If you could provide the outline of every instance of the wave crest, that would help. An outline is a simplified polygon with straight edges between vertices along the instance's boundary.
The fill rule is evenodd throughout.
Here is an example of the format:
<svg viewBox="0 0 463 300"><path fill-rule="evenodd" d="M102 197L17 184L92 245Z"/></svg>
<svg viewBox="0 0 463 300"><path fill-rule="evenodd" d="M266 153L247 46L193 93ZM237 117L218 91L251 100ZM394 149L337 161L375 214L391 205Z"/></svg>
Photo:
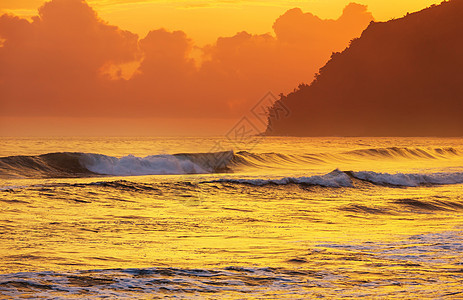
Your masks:
<svg viewBox="0 0 463 300"><path fill-rule="evenodd" d="M325 175L318 175L307 177L286 177L278 179L248 178L224 178L207 182L219 182L245 184L258 186L269 185L281 185L294 184L313 185L325 187L355 187L354 180L368 182L377 185L386 186L409 187L415 187L429 185L442 185L459 184L463 183L463 173L459 172L455 173L440 173L418 174L408 174L398 173L394 174L384 173L378 173L370 171L361 171L357 172L349 171L341 171L337 169Z"/></svg>
<svg viewBox="0 0 463 300"><path fill-rule="evenodd" d="M408 174L398 173L394 174L384 173L378 173L370 171L361 171L359 172L350 172L354 178L361 180L370 182L374 184L383 185L387 185L411 187L415 187L425 185L437 185L458 184L463 183L463 173L459 172L453 173L441 173L419 174Z"/></svg>
<svg viewBox="0 0 463 300"><path fill-rule="evenodd" d="M81 153L52 153L35 156L13 156L0 158L0 176L9 178L13 177L38 178L80 177L104 175L122 176L139 175L197 174L231 172L252 169L289 169L300 170L307 167L311 168L315 165L335 165L340 162L354 162L360 160L432 159L445 159L462 158L461 151L454 148L384 148L362 149L338 153L299 154L267 153L254 153L243 151L239 152L227 151L211 153L190 153L155 155L140 157L129 155L120 158L101 154ZM403 176L405 175L383 176L358 172L357 178L377 183L396 185L416 186L428 182L435 184L444 184L451 179L444 176L439 178L435 176L431 178L414 175ZM459 183L459 178L452 180Z"/></svg>
<svg viewBox="0 0 463 300"><path fill-rule="evenodd" d="M307 177L287 177L279 179L229 179L229 178L210 181L208 182L222 182L235 183L248 184L252 185L261 186L270 184L279 185L296 184L313 185L325 187L352 187L352 180L346 173L337 169L325 175L319 175Z"/></svg>
<svg viewBox="0 0 463 300"><path fill-rule="evenodd" d="M82 153L52 153L35 156L13 156L0 158L0 176L7 177L37 178L84 177L102 175L124 176L139 175L198 174L225 172L230 171L228 166L233 158L233 151L227 151L225 152L164 155L155 155L144 157L138 157L131 155L125 156L121 158L100 154Z"/></svg>
<svg viewBox="0 0 463 300"><path fill-rule="evenodd" d="M156 155L144 157L138 157L131 155L120 158L103 155L91 154L83 154L81 157L82 164L90 171L98 174L120 176L143 175L156 175L179 174L191 174L208 173L211 172L189 160L176 157L172 155Z"/></svg>
<svg viewBox="0 0 463 300"><path fill-rule="evenodd" d="M372 158L390 158L423 159L436 159L462 155L457 149L451 147L441 148L424 148L390 147L388 148L380 148L362 149L345 152L346 154L363 157Z"/></svg>

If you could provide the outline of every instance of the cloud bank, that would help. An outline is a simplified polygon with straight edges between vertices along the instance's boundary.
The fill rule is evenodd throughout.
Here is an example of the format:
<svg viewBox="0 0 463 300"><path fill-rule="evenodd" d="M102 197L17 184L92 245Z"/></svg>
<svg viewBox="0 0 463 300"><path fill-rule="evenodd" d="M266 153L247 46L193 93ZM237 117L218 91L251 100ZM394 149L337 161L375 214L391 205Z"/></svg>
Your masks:
<svg viewBox="0 0 463 300"><path fill-rule="evenodd" d="M219 37L215 43L201 48L196 47L193 41L182 31L152 30L143 38L103 21L86 2L81 0L53 0L43 5L31 21L7 14L0 16L0 117L75 117L136 118L229 118L242 116L269 90L277 93L290 91L301 82L311 82L314 74L328 59L332 52L343 50L351 39L358 36L373 18L364 5L350 3L337 20L324 20L295 8L286 12L275 21L272 33L258 35L242 32L230 37Z"/></svg>

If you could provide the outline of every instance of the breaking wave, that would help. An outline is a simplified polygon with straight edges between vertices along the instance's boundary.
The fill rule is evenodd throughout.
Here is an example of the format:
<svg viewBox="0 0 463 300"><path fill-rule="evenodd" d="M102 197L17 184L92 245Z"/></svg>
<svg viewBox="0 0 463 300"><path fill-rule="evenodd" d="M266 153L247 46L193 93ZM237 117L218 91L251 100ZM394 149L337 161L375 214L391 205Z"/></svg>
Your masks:
<svg viewBox="0 0 463 300"><path fill-rule="evenodd" d="M37 178L84 177L103 175L123 176L146 175L199 174L225 172L229 171L228 165L233 158L233 151L225 151L227 152L207 153L177 154L171 155L155 155L144 157L138 157L130 155L119 158L100 154L80 153L52 153L35 156L13 156L0 158L0 176L7 177Z"/></svg>
<svg viewBox="0 0 463 300"><path fill-rule="evenodd" d="M405 187L415 187L429 185L438 185L463 184L463 172L449 173L410 174L396 173L397 174L382 173L378 173L370 171L362 171L358 172L348 171L341 171L337 169L327 174L305 177L286 177L278 179L246 178L226 178L210 181L208 182L221 182L245 184L258 186L269 185L280 185L295 184L310 185L326 187L355 187L355 181L369 182L375 185Z"/></svg>
<svg viewBox="0 0 463 300"><path fill-rule="evenodd" d="M131 155L120 158L97 154L82 154L81 159L81 163L90 171L98 174L122 176L141 175L162 175L185 174L199 174L225 172L228 170L227 166L233 157L233 151L228 152L206 153L183 154L165 155L155 155L144 157L138 157Z"/></svg>
<svg viewBox="0 0 463 300"><path fill-rule="evenodd" d="M209 182L224 182L233 183L248 184L252 185L261 186L270 184L279 185L295 184L312 185L320 186L325 187L352 187L352 180L346 173L337 169L327 174L319 176L301 177L287 177L279 179L221 179Z"/></svg>
<svg viewBox="0 0 463 300"><path fill-rule="evenodd" d="M209 153L190 153L154 155L143 157L129 155L120 158L101 154L81 153L51 153L34 156L12 156L0 158L0 177L28 178L85 177L107 175L118 176L192 174L221 173L238 171L249 169L275 169L284 168L299 169L304 166L309 166L348 161L369 160L426 159L449 159L462 156L461 152L454 148L436 148L432 149L416 148L391 148L363 149L338 153L296 154L270 153L255 153L244 151L236 152L228 151ZM453 178L443 175L439 177L429 177L418 175L381 175L365 172L359 172L354 175L363 180L384 184L414 186L428 182L432 184L444 184L448 181L459 182L459 177ZM310 179L284 179L290 182L296 182ZM334 183L343 186L344 183Z"/></svg>
<svg viewBox="0 0 463 300"><path fill-rule="evenodd" d="M415 187L425 185L439 185L458 184L463 183L463 172L449 173L441 173L419 174L408 174L398 173L394 174L384 173L379 173L368 171L362 171L360 172L349 172L353 177L357 179L370 182L379 185L386 185L410 187Z"/></svg>
<svg viewBox="0 0 463 300"><path fill-rule="evenodd" d="M351 171L343 171L336 169L331 172L323 175L319 175L295 177L271 178L248 177L242 178L235 175L218 175L219 178L210 180L198 181L177 181L158 183L144 183L140 182L123 180L107 181L99 181L88 183L62 183L42 184L26 186L8 186L0 188L0 192L12 192L23 189L32 188L48 190L53 187L80 187L85 188L89 187L102 188L106 188L145 194L148 193L163 194L162 189L169 185L168 190L174 190L179 189L183 192L188 191L200 192L203 186L210 184L223 184L223 188L235 188L235 185L246 185L258 187L267 186L287 186L291 185L312 186L316 186L324 188L363 188L367 184L371 184L375 186L396 187L400 187L404 188L411 187L463 184L463 172L451 173L407 174L399 173L393 174L368 171L355 172ZM403 204L412 205L416 204L405 199ZM354 209L362 209L358 207Z"/></svg>

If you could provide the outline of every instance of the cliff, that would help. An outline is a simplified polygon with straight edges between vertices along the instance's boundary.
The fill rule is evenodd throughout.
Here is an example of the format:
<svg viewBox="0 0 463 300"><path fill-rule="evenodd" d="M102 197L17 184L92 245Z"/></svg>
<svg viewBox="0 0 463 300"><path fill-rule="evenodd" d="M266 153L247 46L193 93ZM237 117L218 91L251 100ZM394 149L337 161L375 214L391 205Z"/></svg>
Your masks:
<svg viewBox="0 0 463 300"><path fill-rule="evenodd" d="M388 22L372 22L359 38L352 41L348 48L340 53L334 53L325 66L321 68L311 85L301 85L292 93L286 96L282 96L270 110L266 135L318 136L463 136L463 0L451 0ZM290 112L289 117L283 119L278 112L282 105Z"/></svg>

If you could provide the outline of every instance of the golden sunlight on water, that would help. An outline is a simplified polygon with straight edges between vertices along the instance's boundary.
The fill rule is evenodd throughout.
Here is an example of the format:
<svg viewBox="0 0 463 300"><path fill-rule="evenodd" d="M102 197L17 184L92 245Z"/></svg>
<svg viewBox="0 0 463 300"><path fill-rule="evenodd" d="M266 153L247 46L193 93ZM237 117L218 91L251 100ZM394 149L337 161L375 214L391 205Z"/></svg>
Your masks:
<svg viewBox="0 0 463 300"><path fill-rule="evenodd" d="M122 176L130 162L131 172L145 172L147 168L173 168L165 160L171 156L156 156L146 160L149 155L208 152L218 141L225 145L224 139L114 139L105 140L87 139L42 140L4 140L1 156L22 155L35 155L59 151L97 153L120 158L131 153L139 159L117 160L102 157L119 176L86 175L57 178L43 175L52 168L41 166L40 176L30 170L21 173L10 160L1 159L0 188L2 242L0 246L0 291L8 295L34 295L39 291L46 297L77 297L83 295L143 298L154 292L167 294L182 293L189 297L220 297L243 298L249 293L256 297L296 298L312 296L329 296L406 297L411 293L433 298L461 294L463 248L462 139L316 139L269 138L261 140L253 149L236 149L227 173L201 172L190 174ZM99 170L109 170L105 165L98 165Z"/></svg>

